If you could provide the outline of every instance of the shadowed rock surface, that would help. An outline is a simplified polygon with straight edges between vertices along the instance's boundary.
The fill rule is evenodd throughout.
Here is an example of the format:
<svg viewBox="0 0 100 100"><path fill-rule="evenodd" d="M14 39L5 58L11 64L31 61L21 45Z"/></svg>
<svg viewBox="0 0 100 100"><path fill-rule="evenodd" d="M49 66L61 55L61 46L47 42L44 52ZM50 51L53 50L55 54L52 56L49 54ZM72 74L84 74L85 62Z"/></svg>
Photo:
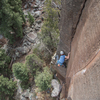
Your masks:
<svg viewBox="0 0 100 100"><path fill-rule="evenodd" d="M62 0L62 8L61 12L60 27L60 40L57 50L59 54L60 49L61 50L63 50L66 54L70 51L71 41L74 35L75 31L76 28L79 21L82 10L84 6L85 0Z"/></svg>

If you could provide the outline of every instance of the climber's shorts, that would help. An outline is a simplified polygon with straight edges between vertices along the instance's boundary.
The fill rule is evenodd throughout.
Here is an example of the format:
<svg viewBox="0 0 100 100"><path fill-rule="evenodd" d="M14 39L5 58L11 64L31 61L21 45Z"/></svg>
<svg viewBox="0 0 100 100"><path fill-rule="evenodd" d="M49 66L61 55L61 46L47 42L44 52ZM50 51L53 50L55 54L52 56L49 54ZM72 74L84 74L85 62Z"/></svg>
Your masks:
<svg viewBox="0 0 100 100"><path fill-rule="evenodd" d="M64 65L60 62L58 61L60 60L57 60L57 64L60 64L61 66Z"/></svg>

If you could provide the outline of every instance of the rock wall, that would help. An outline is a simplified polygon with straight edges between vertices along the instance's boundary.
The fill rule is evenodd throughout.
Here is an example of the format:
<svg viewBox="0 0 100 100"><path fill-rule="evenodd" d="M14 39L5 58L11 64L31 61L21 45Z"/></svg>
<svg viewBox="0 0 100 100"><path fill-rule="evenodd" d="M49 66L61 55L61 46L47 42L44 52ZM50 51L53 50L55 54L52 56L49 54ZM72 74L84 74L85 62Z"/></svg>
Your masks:
<svg viewBox="0 0 100 100"><path fill-rule="evenodd" d="M71 44L71 53L70 58L68 64L66 76L66 91L67 99L65 100L100 100L100 59L100 27L99 29L100 21L100 0L74 0L77 1L75 9L79 8L77 9L79 10L75 10L71 16L71 20L69 16L69 18L68 19L69 14L68 12L74 11L73 9L73 5L72 0L63 0L62 3L62 22L60 30L61 28L61 37L60 44L58 48L58 51L62 49L63 51L64 49L65 53L68 53L70 46L70 42ZM71 37L73 37L73 39L71 42ZM77 5L80 1L81 4ZM73 33L73 26L74 28L75 29ZM73 19L75 20L73 22L72 19ZM68 46L68 50L67 48L66 46ZM75 35L73 34L74 32L75 34ZM82 4L83 6L80 5ZM69 81L70 78L70 83ZM73 18L72 17L73 15Z"/></svg>
<svg viewBox="0 0 100 100"><path fill-rule="evenodd" d="M60 28L60 40L57 50L59 55L59 51L62 50L67 54L70 50L71 42L73 37L78 23L80 18L81 12L84 6L85 2L85 0L62 0L62 7L61 11L60 26L59 24Z"/></svg>

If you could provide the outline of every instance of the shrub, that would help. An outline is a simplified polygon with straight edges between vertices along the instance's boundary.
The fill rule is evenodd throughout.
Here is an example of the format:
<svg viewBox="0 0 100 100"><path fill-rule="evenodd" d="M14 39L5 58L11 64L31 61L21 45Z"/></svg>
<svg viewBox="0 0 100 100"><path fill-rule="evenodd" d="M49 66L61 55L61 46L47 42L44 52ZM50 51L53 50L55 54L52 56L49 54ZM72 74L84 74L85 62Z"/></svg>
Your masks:
<svg viewBox="0 0 100 100"><path fill-rule="evenodd" d="M25 66L27 66L29 68L32 75L35 75L36 71L38 71L41 67L42 69L43 63L43 62L39 57L34 54L30 54L32 55L29 55L26 57L26 61Z"/></svg>
<svg viewBox="0 0 100 100"><path fill-rule="evenodd" d="M51 87L52 74L49 69L48 67L45 67L43 72L42 73L40 72L39 71L35 77L35 81L36 85L39 89L40 91L44 91Z"/></svg>
<svg viewBox="0 0 100 100"><path fill-rule="evenodd" d="M21 0L0 0L0 34L2 34L7 38L9 39L9 42L13 44L13 43L16 39L20 37L22 38L23 34L22 29L23 20L24 20L23 18L23 14L21 6L21 2L22 4Z"/></svg>
<svg viewBox="0 0 100 100"><path fill-rule="evenodd" d="M13 96L16 89L16 82L12 82L14 81L7 79L9 78L5 78L2 76L4 75L0 76L0 100L5 100L6 96L10 97L9 98L9 100L12 100L12 96Z"/></svg>
<svg viewBox="0 0 100 100"><path fill-rule="evenodd" d="M58 39L59 35L59 30L58 25L59 19L58 15L59 11L57 8L53 8L51 4L52 4L52 0L46 0L45 7L45 9L44 9L46 13L45 14L45 19L43 25L41 29L41 34L38 35L41 35L41 38L43 42L43 43L50 49L48 50L55 51L56 47L57 49L57 45L59 38Z"/></svg>
<svg viewBox="0 0 100 100"><path fill-rule="evenodd" d="M50 63L51 59L51 54L48 50L43 43L41 43L37 45L38 46L34 48L33 53L39 57L41 59L47 64Z"/></svg>
<svg viewBox="0 0 100 100"><path fill-rule="evenodd" d="M28 16L30 25L32 25L34 23L34 19L32 15L28 12Z"/></svg>
<svg viewBox="0 0 100 100"><path fill-rule="evenodd" d="M14 64L13 65L12 70L16 78L21 80L22 81L27 82L29 78L28 73L29 72L28 69L24 64L20 63L16 63Z"/></svg>
<svg viewBox="0 0 100 100"><path fill-rule="evenodd" d="M1 74L5 76L9 76L10 74L11 73L9 68L8 67L11 60L10 57L5 54L5 50L1 49L0 50L0 74Z"/></svg>

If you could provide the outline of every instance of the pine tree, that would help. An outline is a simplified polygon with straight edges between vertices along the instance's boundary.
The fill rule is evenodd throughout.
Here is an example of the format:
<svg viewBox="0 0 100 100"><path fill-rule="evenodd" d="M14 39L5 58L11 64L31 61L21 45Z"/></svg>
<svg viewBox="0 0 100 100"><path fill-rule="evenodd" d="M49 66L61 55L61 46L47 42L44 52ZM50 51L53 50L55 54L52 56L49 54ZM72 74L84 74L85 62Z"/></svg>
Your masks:
<svg viewBox="0 0 100 100"><path fill-rule="evenodd" d="M6 100L6 97L9 97L9 100L13 100L13 96L16 89L16 82L12 82L14 81L8 79L8 78L3 77L3 76L4 75L0 76L0 100Z"/></svg>
<svg viewBox="0 0 100 100"><path fill-rule="evenodd" d="M46 6L44 10L45 10L45 18L41 31L42 34L40 34L45 45L52 51L54 51L57 46L59 34L58 23L59 22L58 15L59 10L57 8L53 8L51 4L52 4L52 0L46 0Z"/></svg>
<svg viewBox="0 0 100 100"><path fill-rule="evenodd" d="M11 60L9 56L6 55L5 50L1 49L0 50L0 100L6 100L6 96L7 98L8 96L9 100L14 100L12 98L14 94L14 92L16 89L16 82L12 82L14 81L7 79L10 78L11 74L11 70L9 69L9 65Z"/></svg>
<svg viewBox="0 0 100 100"><path fill-rule="evenodd" d="M22 32L22 28L23 20L24 20L23 13L21 7L21 0L0 0L0 34L2 34L7 38L8 38L10 43L13 43L14 41L17 37L21 37L23 36Z"/></svg>
<svg viewBox="0 0 100 100"><path fill-rule="evenodd" d="M51 87L52 74L49 69L48 67L45 67L42 73L40 72L39 71L35 77L35 81L36 85L39 89L40 91L44 91Z"/></svg>
<svg viewBox="0 0 100 100"><path fill-rule="evenodd" d="M10 58L10 57L5 54L5 50L1 49L0 50L0 74L5 76L8 77L9 76L11 71L10 70L8 67L11 59Z"/></svg>
<svg viewBox="0 0 100 100"><path fill-rule="evenodd" d="M17 63L13 64L13 69L12 67L13 72L17 79L21 79L20 80L25 82L26 80L27 82L29 78L28 73L29 72L27 67L22 63Z"/></svg>
<svg viewBox="0 0 100 100"><path fill-rule="evenodd" d="M41 67L42 69L43 64L44 64L42 60L37 56L35 54L31 54L31 55L26 56L26 59L25 66L27 66L30 72L30 74L32 74L34 76L37 70L38 71Z"/></svg>
<svg viewBox="0 0 100 100"><path fill-rule="evenodd" d="M26 65L22 63L15 63L14 65L13 63L13 68L12 69L13 73L16 78L21 80L21 86L23 89L27 89L29 86L28 79L29 81L29 71L27 67L28 66L24 66Z"/></svg>
<svg viewBox="0 0 100 100"><path fill-rule="evenodd" d="M28 12L28 16L30 25L32 25L34 23L34 19L32 15L31 16L30 12Z"/></svg>

